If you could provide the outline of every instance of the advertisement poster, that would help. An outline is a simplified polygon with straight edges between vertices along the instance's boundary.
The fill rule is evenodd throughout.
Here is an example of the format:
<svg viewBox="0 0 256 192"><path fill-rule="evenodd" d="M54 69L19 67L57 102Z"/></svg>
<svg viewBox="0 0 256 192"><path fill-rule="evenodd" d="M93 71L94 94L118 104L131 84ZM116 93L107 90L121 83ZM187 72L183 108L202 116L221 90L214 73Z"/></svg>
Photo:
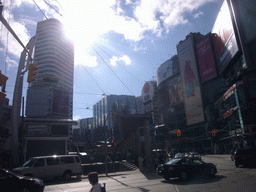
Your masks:
<svg viewBox="0 0 256 192"><path fill-rule="evenodd" d="M172 109L173 106L179 103L183 102L184 98L182 85L181 78L182 77L178 76L165 82L159 89L159 95L161 103L160 105L161 111L163 111L165 113L170 113Z"/></svg>
<svg viewBox="0 0 256 192"><path fill-rule="evenodd" d="M204 120L204 115L202 103L201 91L200 89L198 73L196 63L195 53L193 45L194 44L193 40L193 36L191 36L182 42L178 44L177 49L180 67L181 81L182 79L184 98L184 103L186 115L187 125L191 125L197 123L203 122Z"/></svg>
<svg viewBox="0 0 256 192"><path fill-rule="evenodd" d="M165 62L158 68L157 73L157 85L161 84L163 81L169 78L173 75L172 66L172 61L171 59Z"/></svg>
<svg viewBox="0 0 256 192"><path fill-rule="evenodd" d="M162 82L171 77L177 74L178 72L179 74L179 64L177 55L174 56L169 60L165 62L158 68L157 73L157 85L161 84Z"/></svg>
<svg viewBox="0 0 256 192"><path fill-rule="evenodd" d="M201 81L202 83L207 81L215 77L216 77L217 73L216 74L215 64L213 56L211 44L209 35L208 37L207 35L206 37L199 42L198 42L196 46L198 61L198 63L200 71Z"/></svg>
<svg viewBox="0 0 256 192"><path fill-rule="evenodd" d="M225 69L231 59L234 57L238 50L238 46L236 40L233 27L230 13L228 5L226 0L224 0L224 1L221 8L214 25L212 31L215 50L215 54L216 53L219 70L220 73Z"/></svg>

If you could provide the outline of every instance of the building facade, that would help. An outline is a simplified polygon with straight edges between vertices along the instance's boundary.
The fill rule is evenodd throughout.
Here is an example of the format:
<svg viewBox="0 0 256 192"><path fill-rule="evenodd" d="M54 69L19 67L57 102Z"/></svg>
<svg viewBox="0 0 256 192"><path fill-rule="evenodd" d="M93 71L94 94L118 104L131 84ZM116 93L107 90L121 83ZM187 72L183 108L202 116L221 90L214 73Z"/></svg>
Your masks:
<svg viewBox="0 0 256 192"><path fill-rule="evenodd" d="M26 117L46 117L67 118L72 119L73 100L74 58L74 45L70 40L65 37L62 25L57 19L49 19L44 21L38 22L36 32L36 41L34 55L34 65L39 68L36 69L35 81L32 82L27 91L26 110Z"/></svg>
<svg viewBox="0 0 256 192"><path fill-rule="evenodd" d="M123 114L135 114L136 112L136 101L135 96L125 95L107 95L97 103L93 106L93 133L94 143L98 141L105 141L105 135L106 129L104 128L107 128L107 133L108 137L111 137L116 140L122 140L122 131L117 124L115 117L118 115Z"/></svg>
<svg viewBox="0 0 256 192"><path fill-rule="evenodd" d="M24 129L24 138L23 145L24 151L23 158L24 162L28 158L32 156L59 154L67 154L70 141L70 136L72 132L72 125L75 123L72 121L73 115L73 96L74 62L74 45L64 34L62 23L56 19L51 18L37 23L35 39L34 55L33 64L38 68L34 71L35 75L33 76L34 80L30 84L27 91L25 118ZM51 144L51 150L47 150Z"/></svg>

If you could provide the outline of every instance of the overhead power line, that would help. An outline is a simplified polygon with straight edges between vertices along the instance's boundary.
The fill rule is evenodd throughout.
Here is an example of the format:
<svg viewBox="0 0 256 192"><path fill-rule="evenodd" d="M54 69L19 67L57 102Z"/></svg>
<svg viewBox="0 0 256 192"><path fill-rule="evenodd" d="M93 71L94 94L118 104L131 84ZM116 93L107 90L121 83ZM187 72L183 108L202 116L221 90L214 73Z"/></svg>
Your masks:
<svg viewBox="0 0 256 192"><path fill-rule="evenodd" d="M113 60L117 63L120 65L118 66L120 66L127 72L134 77L137 81L143 85L143 82L142 82L135 76L126 69L120 64L115 60L107 53L100 47L96 44L95 44L98 48L111 58Z"/></svg>
<svg viewBox="0 0 256 192"><path fill-rule="evenodd" d="M47 16L46 16L38 5L34 0L33 1L34 3L38 8L47 20L48 20Z"/></svg>
<svg viewBox="0 0 256 192"><path fill-rule="evenodd" d="M96 53L102 60L113 73L119 80L132 94L133 95L135 95L124 83L117 75L106 62L101 56L95 49L91 44L90 44L93 49Z"/></svg>
<svg viewBox="0 0 256 192"><path fill-rule="evenodd" d="M63 15L61 14L51 5L45 0L43 1L56 12L61 16Z"/></svg>
<svg viewBox="0 0 256 192"><path fill-rule="evenodd" d="M85 70L93 80L101 90L103 93L104 94L106 93L104 91L95 80L84 66L82 65L83 66Z"/></svg>

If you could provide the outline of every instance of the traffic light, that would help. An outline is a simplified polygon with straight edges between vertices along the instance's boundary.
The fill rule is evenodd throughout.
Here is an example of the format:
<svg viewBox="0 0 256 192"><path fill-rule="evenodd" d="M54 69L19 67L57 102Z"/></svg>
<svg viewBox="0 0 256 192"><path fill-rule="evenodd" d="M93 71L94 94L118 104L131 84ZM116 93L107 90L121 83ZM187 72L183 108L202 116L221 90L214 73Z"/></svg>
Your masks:
<svg viewBox="0 0 256 192"><path fill-rule="evenodd" d="M179 128L177 131L177 136L181 136L181 130Z"/></svg>
<svg viewBox="0 0 256 192"><path fill-rule="evenodd" d="M114 140L111 140L111 146L114 147Z"/></svg>
<svg viewBox="0 0 256 192"><path fill-rule="evenodd" d="M36 73L35 72L35 71L38 67L31 63L29 66L29 67L28 71L29 69L28 73L27 82L30 83L36 79L34 77Z"/></svg>
<svg viewBox="0 0 256 192"><path fill-rule="evenodd" d="M212 136L215 136L216 135L215 130L212 130Z"/></svg>
<svg viewBox="0 0 256 192"><path fill-rule="evenodd" d="M112 122L114 123L116 119L116 112L112 111Z"/></svg>

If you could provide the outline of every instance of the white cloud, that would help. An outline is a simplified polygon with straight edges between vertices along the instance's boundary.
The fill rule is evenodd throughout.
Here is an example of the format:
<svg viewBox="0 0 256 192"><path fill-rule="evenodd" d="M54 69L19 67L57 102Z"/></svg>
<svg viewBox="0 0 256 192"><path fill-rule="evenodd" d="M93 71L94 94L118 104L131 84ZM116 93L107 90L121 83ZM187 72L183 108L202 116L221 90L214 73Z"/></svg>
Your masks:
<svg viewBox="0 0 256 192"><path fill-rule="evenodd" d="M201 15L203 15L203 12L200 11L194 15L194 18L197 18Z"/></svg>
<svg viewBox="0 0 256 192"><path fill-rule="evenodd" d="M116 66L119 61L123 61L125 65L130 65L131 64L131 60L130 59L127 55L124 55L120 57L116 56L113 56L111 59L111 65Z"/></svg>
<svg viewBox="0 0 256 192"><path fill-rule="evenodd" d="M5 26L3 26L1 36L1 43L3 44L5 48L1 50L6 51L7 47L8 49L8 54L10 54L17 58L19 58L20 55L23 50L23 48L20 44L14 37L7 29ZM30 37L26 28L24 24L13 20L13 15L8 13L5 10L4 12L5 14L3 15L8 15L8 20L6 17L5 19L8 23L9 25L18 37L25 47L28 42L30 38Z"/></svg>
<svg viewBox="0 0 256 192"><path fill-rule="evenodd" d="M73 120L79 120L80 118L80 116L75 116L74 115Z"/></svg>
<svg viewBox="0 0 256 192"><path fill-rule="evenodd" d="M60 1L50 0L48 1L54 8L59 7L59 12L64 16L61 16L57 13L43 1L36 1L37 4L44 13L49 17L54 17L60 20L66 26L67 34L71 37L75 44L75 65L98 66L97 61L95 56L89 55L88 49L92 43L99 41L107 33L112 32L120 34L124 36L124 38L131 41L131 43L140 41L147 37L145 32L151 32L157 36L160 36L164 30L168 33L169 29L177 25L189 23L188 19L183 15L186 13L191 13L207 2L215 0L144 0L138 1L126 0L124 4L121 8L121 1L117 0L92 0ZM18 22L11 19L9 24L13 27L24 44L28 42L30 37L26 28L25 29L26 24L31 24L31 20L24 19ZM27 6L33 6L36 12L40 12L37 6L30 0L12 0L12 7ZM9 41L9 49L10 53L16 56L19 56L22 49L15 40L10 38ZM125 6L129 6L129 10L133 11L134 19L125 14ZM6 47L6 37L3 37L3 43ZM199 16L201 14L200 10L195 16ZM8 1L7 9L11 1ZM6 12L5 15L10 14Z"/></svg>

